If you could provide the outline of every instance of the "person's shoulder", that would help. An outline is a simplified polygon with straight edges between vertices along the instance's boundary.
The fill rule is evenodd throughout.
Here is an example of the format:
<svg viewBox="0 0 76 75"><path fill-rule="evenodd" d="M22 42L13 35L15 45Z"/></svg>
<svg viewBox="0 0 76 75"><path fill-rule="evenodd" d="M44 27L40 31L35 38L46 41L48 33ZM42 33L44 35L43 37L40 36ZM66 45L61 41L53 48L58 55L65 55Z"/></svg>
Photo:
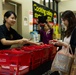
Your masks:
<svg viewBox="0 0 76 75"><path fill-rule="evenodd" d="M14 31L16 30L11 27L10 29Z"/></svg>
<svg viewBox="0 0 76 75"><path fill-rule="evenodd" d="M15 29L11 28L11 31L15 33L16 32L17 32Z"/></svg>
<svg viewBox="0 0 76 75"><path fill-rule="evenodd" d="M4 24L2 24L1 26L0 24L0 29L4 27Z"/></svg>
<svg viewBox="0 0 76 75"><path fill-rule="evenodd" d="M5 24L1 24L0 27L3 27L4 25Z"/></svg>

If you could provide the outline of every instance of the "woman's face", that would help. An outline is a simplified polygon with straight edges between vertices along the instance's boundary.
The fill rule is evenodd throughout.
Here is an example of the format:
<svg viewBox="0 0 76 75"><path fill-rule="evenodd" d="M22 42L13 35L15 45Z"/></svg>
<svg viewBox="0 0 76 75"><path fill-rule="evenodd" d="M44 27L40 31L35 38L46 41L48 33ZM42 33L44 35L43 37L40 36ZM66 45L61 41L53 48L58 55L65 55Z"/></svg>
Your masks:
<svg viewBox="0 0 76 75"><path fill-rule="evenodd" d="M68 24L68 20L65 19L64 21L62 18L62 22L67 28Z"/></svg>
<svg viewBox="0 0 76 75"><path fill-rule="evenodd" d="M66 31L69 23L68 22L68 20L63 20L62 18L62 22L64 25Z"/></svg>
<svg viewBox="0 0 76 75"><path fill-rule="evenodd" d="M48 28L47 24L44 25L44 30L49 30L49 26Z"/></svg>
<svg viewBox="0 0 76 75"><path fill-rule="evenodd" d="M12 14L8 17L9 18L5 17L6 23L12 26L16 23L16 19L14 15Z"/></svg>

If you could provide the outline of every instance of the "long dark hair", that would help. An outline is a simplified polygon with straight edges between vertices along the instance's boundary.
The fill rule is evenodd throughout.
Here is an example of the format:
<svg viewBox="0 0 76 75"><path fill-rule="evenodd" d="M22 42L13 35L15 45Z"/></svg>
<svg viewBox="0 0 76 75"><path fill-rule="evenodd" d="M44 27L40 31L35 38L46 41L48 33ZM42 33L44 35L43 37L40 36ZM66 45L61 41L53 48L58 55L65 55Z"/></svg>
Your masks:
<svg viewBox="0 0 76 75"><path fill-rule="evenodd" d="M73 30L76 26L76 18L73 12L69 10L68 10L64 12L63 11L62 18L63 20L67 20L69 25L68 26L66 31L65 32L65 36L69 37L71 34Z"/></svg>
<svg viewBox="0 0 76 75"><path fill-rule="evenodd" d="M8 18L13 14L15 16L15 20L17 16L16 15L13 11L8 11L4 14L4 19L3 21L4 25L6 22L5 17Z"/></svg>

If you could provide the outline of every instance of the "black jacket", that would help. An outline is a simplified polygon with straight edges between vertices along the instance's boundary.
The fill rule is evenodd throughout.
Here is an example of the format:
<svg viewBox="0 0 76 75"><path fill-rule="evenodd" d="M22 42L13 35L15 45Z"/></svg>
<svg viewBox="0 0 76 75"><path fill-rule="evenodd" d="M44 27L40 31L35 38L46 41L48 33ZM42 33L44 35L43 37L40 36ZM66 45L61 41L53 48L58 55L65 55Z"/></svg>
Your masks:
<svg viewBox="0 0 76 75"><path fill-rule="evenodd" d="M76 42L76 28L75 28L72 33L71 36L70 44L72 49L73 53L75 52Z"/></svg>

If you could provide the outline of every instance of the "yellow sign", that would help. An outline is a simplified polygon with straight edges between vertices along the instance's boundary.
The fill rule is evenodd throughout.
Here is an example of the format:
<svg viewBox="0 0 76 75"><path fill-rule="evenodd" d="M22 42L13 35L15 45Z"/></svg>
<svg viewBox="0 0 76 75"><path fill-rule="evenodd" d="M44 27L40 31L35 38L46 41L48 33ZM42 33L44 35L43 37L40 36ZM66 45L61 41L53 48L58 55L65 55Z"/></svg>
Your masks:
<svg viewBox="0 0 76 75"><path fill-rule="evenodd" d="M47 20L52 22L53 15L53 11L46 7L41 5L34 2L33 3L33 16L34 18L38 18L38 16L47 16Z"/></svg>

